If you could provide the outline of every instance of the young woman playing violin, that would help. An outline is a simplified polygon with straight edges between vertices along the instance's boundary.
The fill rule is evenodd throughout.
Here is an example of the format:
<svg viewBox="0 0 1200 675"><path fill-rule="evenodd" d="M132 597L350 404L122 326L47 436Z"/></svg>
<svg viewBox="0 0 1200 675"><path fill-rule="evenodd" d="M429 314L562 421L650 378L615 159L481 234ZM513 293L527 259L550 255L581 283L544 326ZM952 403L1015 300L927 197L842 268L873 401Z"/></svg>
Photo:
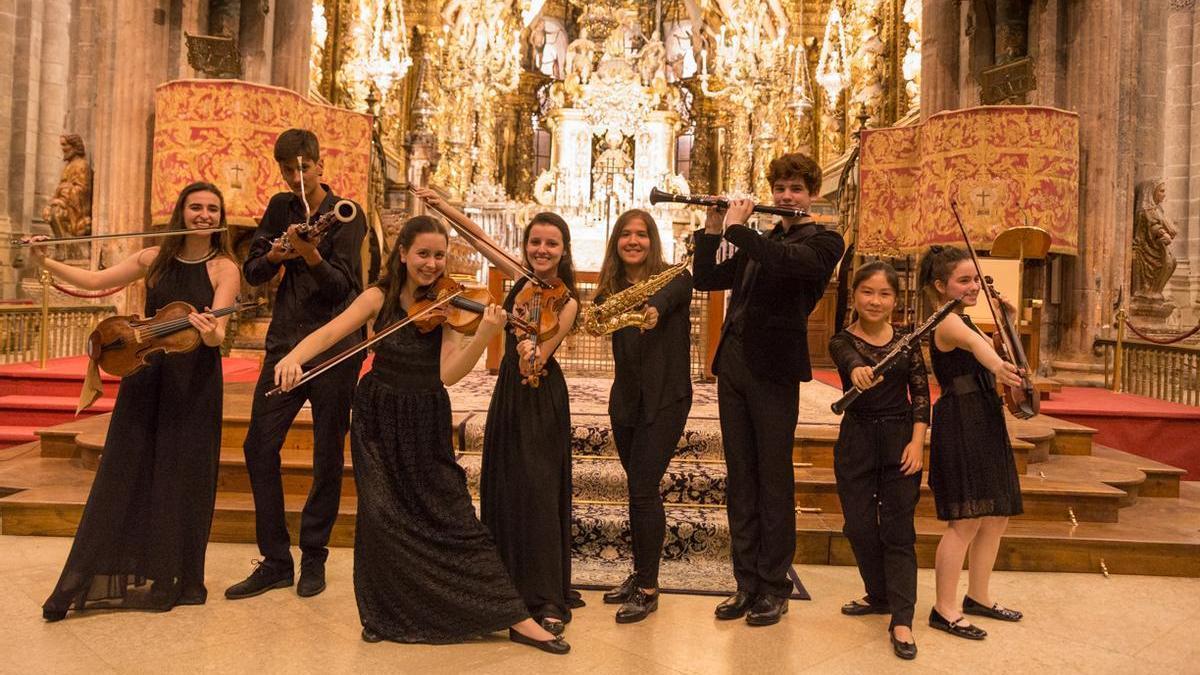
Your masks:
<svg viewBox="0 0 1200 675"><path fill-rule="evenodd" d="M359 383L352 408L351 447L358 499L355 545L354 585L365 641L447 643L465 640L508 627L511 640L558 654L566 653L570 646L535 623L508 577L488 531L475 516L463 471L456 462L451 443L451 408L445 386L454 384L471 371L489 341L506 323L506 312L492 303L484 309L474 339L465 345L459 334L435 322L446 314L425 300L425 289L439 280L445 268L449 240L440 222L428 216L418 216L405 222L379 282L359 295L347 309L304 339L275 366L275 382L285 390L293 388L303 374L301 366L371 321L378 331L427 307L434 321L422 326L412 322L376 344L372 369Z"/></svg>
<svg viewBox="0 0 1200 675"><path fill-rule="evenodd" d="M207 308L232 305L240 288L240 273L230 254L226 232L170 237L160 245L146 248L102 271L82 270L44 257L38 247L31 248L32 259L58 277L79 288L98 290L146 280L145 317L174 301L185 301L201 311L187 317L203 343L192 352L150 356L148 366L123 378L115 402L102 457L75 539L59 582L43 607L43 617L50 621L62 620L70 608L81 609L100 602L101 606L164 610L183 604L203 604L207 598L204 582L205 553L214 506L221 434L222 378L219 345L223 342L227 319L201 312ZM182 190L171 216L169 229L201 229L226 226L222 193L210 183L193 183Z"/></svg>
<svg viewBox="0 0 1200 675"><path fill-rule="evenodd" d="M540 335L507 333L504 354L486 420L481 481L481 517L495 538L500 554L530 613L549 631L560 635L573 607L581 604L570 590L571 511L572 507L569 398L563 374L552 355L574 324L578 309L568 227L561 217L552 213L537 213L525 228L521 239L525 265L516 264L488 239L480 227L428 189L416 189L416 195L449 219L495 266L511 274L533 273L517 280L504 302L506 312L539 324ZM543 295L541 305L535 305L538 293ZM562 300L552 301L558 292Z"/></svg>
<svg viewBox="0 0 1200 675"><path fill-rule="evenodd" d="M933 369L942 392L933 408L929 476L939 520L949 521L936 553L936 600L930 614L930 626L967 639L983 639L987 633L967 621L963 613L1008 621L1020 621L1022 614L994 603L989 590L990 576L1009 517L1023 513L1021 492L1001 401L995 390L995 382L1012 387L1022 386L1019 368L1001 358L961 309L978 303L981 289L979 276L968 251L952 246L933 246L920 262L919 283L937 304L961 297L960 309L943 320L934 331L930 346ZM969 557L969 586L960 608L957 599L958 581L965 557Z"/></svg>

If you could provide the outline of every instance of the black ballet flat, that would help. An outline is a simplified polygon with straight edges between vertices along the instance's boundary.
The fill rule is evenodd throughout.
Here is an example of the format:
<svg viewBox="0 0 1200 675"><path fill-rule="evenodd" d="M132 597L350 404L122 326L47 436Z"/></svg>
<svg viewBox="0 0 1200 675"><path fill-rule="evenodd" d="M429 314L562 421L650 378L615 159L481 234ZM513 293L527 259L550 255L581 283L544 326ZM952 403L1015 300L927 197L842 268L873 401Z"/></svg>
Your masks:
<svg viewBox="0 0 1200 675"><path fill-rule="evenodd" d="M903 642L897 639L894 634L889 631L890 639L895 655L900 658L906 660L914 660L917 654L917 647L915 643Z"/></svg>
<svg viewBox="0 0 1200 675"><path fill-rule="evenodd" d="M368 627L364 626L361 633L362 640L367 643L378 643L384 640L384 637Z"/></svg>
<svg viewBox="0 0 1200 675"><path fill-rule="evenodd" d="M844 604L841 608L841 613L850 616L859 616L875 614L890 614L891 612L889 605L880 604L876 604L868 602L864 603L857 599Z"/></svg>
<svg viewBox="0 0 1200 675"><path fill-rule="evenodd" d="M931 609L929 620L929 626L962 638L974 640L983 640L987 635L986 631L973 625L962 625L961 622L965 621L965 616L959 618L953 621L949 621L938 613L935 609Z"/></svg>
<svg viewBox="0 0 1200 675"><path fill-rule="evenodd" d="M184 606L193 606L206 604L207 596L207 589L202 586L195 588L183 590L176 602L177 605Z"/></svg>
<svg viewBox="0 0 1200 675"><path fill-rule="evenodd" d="M55 622L60 621L66 618L67 612L66 610L55 610L43 609L43 619L47 622Z"/></svg>
<svg viewBox="0 0 1200 675"><path fill-rule="evenodd" d="M1004 621L1015 622L1019 621L1023 618L1023 614L1019 611L1002 607L996 603L988 607L974 600L968 596L964 596L963 603L963 613L970 614Z"/></svg>
<svg viewBox="0 0 1200 675"><path fill-rule="evenodd" d="M562 635L565 629L565 625L563 621L555 617L544 617L537 622L542 628L553 635L558 636Z"/></svg>
<svg viewBox="0 0 1200 675"><path fill-rule="evenodd" d="M543 641L527 637L514 629L509 628L509 638L512 642L534 647L551 654L560 655L566 655L570 650L570 646L561 636L557 636L550 640Z"/></svg>

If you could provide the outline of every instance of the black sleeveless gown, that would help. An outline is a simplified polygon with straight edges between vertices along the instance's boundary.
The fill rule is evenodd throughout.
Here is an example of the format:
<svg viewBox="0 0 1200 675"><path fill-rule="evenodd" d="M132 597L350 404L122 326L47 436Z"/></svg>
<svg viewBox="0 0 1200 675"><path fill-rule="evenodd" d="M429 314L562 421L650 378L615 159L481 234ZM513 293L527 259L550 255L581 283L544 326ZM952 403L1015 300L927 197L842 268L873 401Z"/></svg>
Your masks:
<svg viewBox="0 0 1200 675"><path fill-rule="evenodd" d="M568 393L561 367L552 356L545 364L547 373L536 388L521 383L516 345L518 341L513 332L506 332L505 351L486 419L481 472L481 517L496 540L501 556L530 613L538 620L550 617L569 622L571 606L580 606L576 595L570 592L572 483L570 411ZM511 313L516 295L527 280L518 280L506 298L503 308Z"/></svg>
<svg viewBox="0 0 1200 675"><path fill-rule="evenodd" d="M948 352L940 351L931 339L930 350L933 370L942 391L932 410L929 485L934 495L937 514L940 521L995 516L1021 515L1023 508L1019 480L1003 412L1003 403L995 389L991 373L981 365L971 352L957 348ZM955 393L949 384L958 376L973 376L978 384L978 391L962 394ZM962 319L971 329L976 329L970 318L964 315Z"/></svg>
<svg viewBox="0 0 1200 675"><path fill-rule="evenodd" d="M351 447L358 499L354 552L354 586L361 623L386 639L402 642L443 643L457 642L506 628L529 617L501 561L489 532L475 516L463 469L456 462L452 446L450 400L440 378L441 327L422 335L411 324L377 344L372 370L360 381L354 399L351 429Z"/></svg>
<svg viewBox="0 0 1200 675"><path fill-rule="evenodd" d="M104 451L68 558L56 588L43 607L47 615L88 607L168 610L178 604L202 604L207 594L204 585L205 554L215 503L222 419L222 371L219 349L202 345L190 353L152 356L149 366L121 380L107 434ZM171 301L182 300L199 309L211 305L215 296L204 261L188 262L173 259L157 284L147 290L144 316L149 316Z"/></svg>

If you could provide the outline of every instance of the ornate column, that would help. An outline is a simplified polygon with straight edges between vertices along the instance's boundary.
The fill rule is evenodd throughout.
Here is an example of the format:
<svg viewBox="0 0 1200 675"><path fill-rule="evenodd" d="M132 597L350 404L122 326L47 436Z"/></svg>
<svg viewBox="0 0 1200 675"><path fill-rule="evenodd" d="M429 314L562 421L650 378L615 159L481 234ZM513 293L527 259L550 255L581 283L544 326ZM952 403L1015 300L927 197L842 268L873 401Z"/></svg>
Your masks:
<svg viewBox="0 0 1200 675"><path fill-rule="evenodd" d="M95 112L93 220L93 231L98 234L138 231L148 227L149 173L154 107L154 88L168 78L167 52L169 28L162 9L135 2L99 3L97 10L101 35L122 36L116 39L99 42L97 52L97 94ZM112 264L137 250L143 242L131 239L93 247L93 265L100 263ZM124 293L124 305L139 310L143 293L140 286Z"/></svg>
<svg viewBox="0 0 1200 675"><path fill-rule="evenodd" d="M959 0L923 0L922 8L921 65L921 113L922 121L937 112L958 108L959 41L960 37Z"/></svg>
<svg viewBox="0 0 1200 675"><path fill-rule="evenodd" d="M312 0L275 0L275 8L273 42L274 53L273 57L271 79L272 84L290 89L306 96L309 89L310 44L312 27Z"/></svg>
<svg viewBox="0 0 1200 675"><path fill-rule="evenodd" d="M1161 68L1165 66L1164 106L1162 131L1163 167L1162 177L1166 180L1167 201L1164 206L1167 215L1179 231L1173 247L1178 263L1175 274L1165 291L1178 308L1186 326L1191 324L1192 306L1196 299L1194 260L1189 251L1189 238L1194 236L1193 214L1198 213L1191 204L1192 158L1191 140L1193 88L1194 13L1193 0L1175 0L1166 12Z"/></svg>
<svg viewBox="0 0 1200 675"><path fill-rule="evenodd" d="M1128 273L1132 202L1134 142L1136 123L1134 104L1137 85L1137 59L1141 44L1136 24L1138 9L1119 2L1072 3L1067 6L1066 29L1067 85L1065 107L1080 112L1080 144L1086 153L1080 175L1080 255L1063 259L1063 304L1057 320L1059 337L1054 365L1068 381L1095 377L1100 365L1091 350L1092 339L1112 320L1112 304Z"/></svg>

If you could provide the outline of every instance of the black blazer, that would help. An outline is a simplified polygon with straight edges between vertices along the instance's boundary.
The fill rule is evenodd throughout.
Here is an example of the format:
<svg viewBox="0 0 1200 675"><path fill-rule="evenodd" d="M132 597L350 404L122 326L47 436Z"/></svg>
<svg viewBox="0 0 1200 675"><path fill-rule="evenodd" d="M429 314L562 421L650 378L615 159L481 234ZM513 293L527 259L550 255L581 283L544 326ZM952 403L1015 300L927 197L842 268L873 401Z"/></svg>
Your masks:
<svg viewBox="0 0 1200 675"><path fill-rule="evenodd" d="M612 345L615 364L615 375L609 398L609 413L614 426L633 426L654 421L659 410L692 396L690 372L690 307L693 284L691 275L685 270L647 300L647 304L658 309L659 319L655 328L644 332L632 326L612 333ZM604 298L596 297L596 303L602 305Z"/></svg>
<svg viewBox="0 0 1200 675"><path fill-rule="evenodd" d="M719 375L720 352L731 324L729 316L739 303L746 302L742 338L745 360L752 374L759 378L788 383L811 380L811 367L807 343L807 318L821 298L845 247L841 236L815 223L794 226L779 239L772 239L742 225L726 227L723 237L739 248L735 255L719 264L714 260L723 236L707 234L702 228L695 233L694 279L697 291L733 290L713 368L714 375ZM748 287L743 284L749 267L750 278Z"/></svg>

